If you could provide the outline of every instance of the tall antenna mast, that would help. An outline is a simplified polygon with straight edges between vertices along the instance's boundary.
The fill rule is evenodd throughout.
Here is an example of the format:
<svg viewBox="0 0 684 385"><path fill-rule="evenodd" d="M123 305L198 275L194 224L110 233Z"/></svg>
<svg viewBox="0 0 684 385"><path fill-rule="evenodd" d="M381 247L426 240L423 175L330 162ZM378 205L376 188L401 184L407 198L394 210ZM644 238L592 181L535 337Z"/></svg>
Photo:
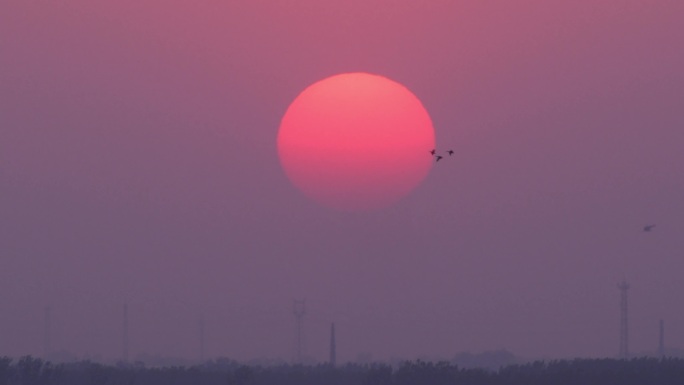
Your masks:
<svg viewBox="0 0 684 385"><path fill-rule="evenodd" d="M627 282L623 280L618 286L621 292L620 311L620 344L619 357L623 359L629 358L629 343L628 320L628 290L630 286Z"/></svg>
<svg viewBox="0 0 684 385"><path fill-rule="evenodd" d="M300 365L302 362L305 348L304 344L303 323L303 319L306 312L306 304L305 300L294 300L293 305L293 313L295 317L296 326L295 335L296 360Z"/></svg>
<svg viewBox="0 0 684 385"><path fill-rule="evenodd" d="M333 323L331 324L330 345L330 365L333 367L337 366L336 365L336 343L335 328L335 324Z"/></svg>

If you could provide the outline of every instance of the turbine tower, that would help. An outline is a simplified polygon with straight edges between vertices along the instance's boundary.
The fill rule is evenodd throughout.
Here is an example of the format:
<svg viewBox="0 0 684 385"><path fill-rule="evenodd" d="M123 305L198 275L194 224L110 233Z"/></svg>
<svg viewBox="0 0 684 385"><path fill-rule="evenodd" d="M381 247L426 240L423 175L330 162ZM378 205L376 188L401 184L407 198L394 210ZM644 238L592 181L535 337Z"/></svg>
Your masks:
<svg viewBox="0 0 684 385"><path fill-rule="evenodd" d="M305 300L294 300L293 307L293 313L295 317L296 327L295 334L296 362L301 364L303 358L305 346L304 346L303 321L304 316L306 313L306 305Z"/></svg>
<svg viewBox="0 0 684 385"><path fill-rule="evenodd" d="M335 328L335 324L333 323L331 324L330 345L330 365L333 367L337 366L336 365L336 345Z"/></svg>
<svg viewBox="0 0 684 385"><path fill-rule="evenodd" d="M629 344L628 321L628 290L631 286L624 280L617 286L620 290L621 294L620 309L620 344L619 357L623 359L629 358Z"/></svg>

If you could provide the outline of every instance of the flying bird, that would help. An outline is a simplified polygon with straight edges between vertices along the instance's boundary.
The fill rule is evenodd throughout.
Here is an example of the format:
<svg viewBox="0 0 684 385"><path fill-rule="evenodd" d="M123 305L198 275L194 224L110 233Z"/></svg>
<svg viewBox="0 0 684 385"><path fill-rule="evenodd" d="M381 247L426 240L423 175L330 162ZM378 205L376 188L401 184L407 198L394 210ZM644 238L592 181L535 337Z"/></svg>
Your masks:
<svg viewBox="0 0 684 385"><path fill-rule="evenodd" d="M430 151L431 155L435 155L436 151L437 150L433 149Z"/></svg>
<svg viewBox="0 0 684 385"><path fill-rule="evenodd" d="M657 225L653 224L652 225L648 225L644 226L643 231L648 232L652 231L652 229Z"/></svg>
<svg viewBox="0 0 684 385"><path fill-rule="evenodd" d="M438 162L444 157L437 155L435 159L436 159L436 162Z"/></svg>
<svg viewBox="0 0 684 385"><path fill-rule="evenodd" d="M454 154L454 151L453 150L449 150L448 153L450 156Z"/></svg>

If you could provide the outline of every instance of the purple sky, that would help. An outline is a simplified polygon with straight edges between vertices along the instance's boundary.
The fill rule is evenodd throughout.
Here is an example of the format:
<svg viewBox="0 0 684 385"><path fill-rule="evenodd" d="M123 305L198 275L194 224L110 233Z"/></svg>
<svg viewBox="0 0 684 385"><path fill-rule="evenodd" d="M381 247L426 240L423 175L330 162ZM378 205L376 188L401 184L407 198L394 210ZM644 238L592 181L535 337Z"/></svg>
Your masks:
<svg viewBox="0 0 684 385"><path fill-rule="evenodd" d="M53 307L52 348L80 355L121 356L121 307L126 297L130 303L131 356L143 353L198 357L197 326L200 313L206 318L207 356L292 358L294 333L293 298L307 298L306 332L308 353L319 361L326 358L329 322L337 322L338 356L343 362L367 351L375 358L450 357L457 352L506 348L525 357L614 356L618 348L618 281L630 280L631 351L652 351L657 347L658 319L665 319L668 346L684 347L684 80L684 2L677 0L326 1L312 0L189 1L172 0L66 1L2 0L0 8L0 355L42 354L43 307ZM375 72L404 84L420 98L434 121L438 148L454 147L458 154L437 166L415 192L390 209L358 213L335 212L309 201L285 178L276 153L278 123L290 102L309 84L333 74L352 71ZM658 224L652 234L640 231L646 223Z"/></svg>

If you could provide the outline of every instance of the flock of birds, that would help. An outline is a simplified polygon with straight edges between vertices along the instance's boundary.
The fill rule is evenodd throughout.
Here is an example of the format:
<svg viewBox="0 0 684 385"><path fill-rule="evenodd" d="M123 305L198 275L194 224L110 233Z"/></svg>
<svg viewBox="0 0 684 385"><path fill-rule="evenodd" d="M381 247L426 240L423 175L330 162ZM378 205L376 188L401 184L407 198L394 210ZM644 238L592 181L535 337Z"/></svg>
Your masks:
<svg viewBox="0 0 684 385"><path fill-rule="evenodd" d="M435 162L439 162L440 160L444 158L444 156L442 156L436 153L436 149L433 149L429 151L431 155L435 158ZM643 227L643 231L646 232L650 232L657 226L654 224L648 224ZM453 156L454 152L453 150L448 150L447 152L449 156Z"/></svg>
<svg viewBox="0 0 684 385"><path fill-rule="evenodd" d="M435 162L439 162L442 158L443 160L443 156L439 155L436 153L436 149L432 149L430 152L431 155L435 158ZM451 157L454 153L454 151L452 150L448 150L447 152Z"/></svg>

